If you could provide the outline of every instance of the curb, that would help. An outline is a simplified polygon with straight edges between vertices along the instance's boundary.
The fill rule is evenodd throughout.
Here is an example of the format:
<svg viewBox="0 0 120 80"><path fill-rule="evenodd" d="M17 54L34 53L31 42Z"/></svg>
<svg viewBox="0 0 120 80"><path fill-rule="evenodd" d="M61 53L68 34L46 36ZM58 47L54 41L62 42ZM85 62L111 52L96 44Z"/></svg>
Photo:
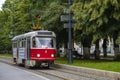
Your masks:
<svg viewBox="0 0 120 80"><path fill-rule="evenodd" d="M52 66L58 68L63 68L69 70L71 70L84 73L91 74L103 77L108 77L116 80L120 80L120 73L119 72L115 72L102 70L89 68L82 67L72 66L67 65L63 64L56 64L56 63Z"/></svg>

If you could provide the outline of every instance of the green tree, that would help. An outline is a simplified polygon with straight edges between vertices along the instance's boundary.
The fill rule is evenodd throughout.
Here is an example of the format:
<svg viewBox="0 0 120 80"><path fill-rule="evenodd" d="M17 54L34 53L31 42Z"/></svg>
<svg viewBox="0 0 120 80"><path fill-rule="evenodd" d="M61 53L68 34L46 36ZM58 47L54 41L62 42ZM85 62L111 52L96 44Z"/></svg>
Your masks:
<svg viewBox="0 0 120 80"><path fill-rule="evenodd" d="M85 35L83 34L91 34L96 35L96 33L104 38L107 38L109 36L114 38L114 41L116 41L117 37L116 38L114 37L119 35L113 33L119 32L120 26L120 1L118 0L103 0L105 1L99 0L91 0L85 1L87 0L83 1L81 0L79 1L78 2L73 4L72 9L74 13L76 21L77 21L75 28L75 32L76 32L80 31L81 33L81 37ZM114 47L116 47L115 45ZM97 38L96 39L97 41Z"/></svg>
<svg viewBox="0 0 120 80"><path fill-rule="evenodd" d="M67 46L67 40L68 42L67 37L68 39L67 35L68 37L67 33L69 33L66 31L68 30L63 28L63 24L60 20L60 17L63 13L64 9L66 6L66 1L65 0L63 1L59 0L55 1L57 0L51 0L47 2L48 5L44 11L42 17L42 25L44 28L45 29L53 31L56 33L57 43L57 48L62 47L63 44L65 48L67 48L66 44Z"/></svg>
<svg viewBox="0 0 120 80"><path fill-rule="evenodd" d="M63 24L60 21L60 15L61 15L66 4L64 4L67 0L62 1L60 0L55 1L57 0L6 0L2 7L3 7L3 11L5 7L9 9L5 11L6 15L1 13L2 14L1 17L5 18L6 16L6 21L3 21L2 18L1 18L0 22L1 20L1 25L4 25L6 27L6 31L8 28L8 32L5 35L5 37L9 37L7 36L12 30L12 26L11 28L12 22L11 24L12 11L12 7L11 2L15 3L14 4L14 27L15 35L23 34L23 33L31 31L33 26L41 26L43 30L44 29L51 30L55 32L57 37L57 40L58 44L66 43L67 39L66 34L67 36L67 31L63 28ZM3 26L1 26L2 28L5 29ZM2 37L1 40L3 40ZM63 5L62 3L63 2Z"/></svg>
<svg viewBox="0 0 120 80"><path fill-rule="evenodd" d="M6 50L7 51L11 49L11 40L9 38L9 34L10 30L9 32L9 27L5 27L7 26L6 20L7 22L8 17L6 15L8 14L4 11L0 11L0 23L1 21L0 26L0 37L1 35L0 40L1 44L0 42L1 47L0 45L0 52L2 50Z"/></svg>

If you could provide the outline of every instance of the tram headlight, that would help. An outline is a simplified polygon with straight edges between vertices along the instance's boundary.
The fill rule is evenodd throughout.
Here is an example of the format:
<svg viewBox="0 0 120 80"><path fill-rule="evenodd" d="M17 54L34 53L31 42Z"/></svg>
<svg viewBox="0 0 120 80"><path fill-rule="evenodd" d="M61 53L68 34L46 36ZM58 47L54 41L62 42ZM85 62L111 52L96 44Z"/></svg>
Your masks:
<svg viewBox="0 0 120 80"><path fill-rule="evenodd" d="M37 57L40 57L40 54L37 54Z"/></svg>
<svg viewBox="0 0 120 80"><path fill-rule="evenodd" d="M52 59L54 56L54 54L51 54Z"/></svg>

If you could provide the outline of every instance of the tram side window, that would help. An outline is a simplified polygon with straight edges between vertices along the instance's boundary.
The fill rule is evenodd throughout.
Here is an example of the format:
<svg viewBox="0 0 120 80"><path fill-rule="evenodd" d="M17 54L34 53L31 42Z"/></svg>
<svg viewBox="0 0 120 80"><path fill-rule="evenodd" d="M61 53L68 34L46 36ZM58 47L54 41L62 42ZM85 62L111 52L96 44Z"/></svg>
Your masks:
<svg viewBox="0 0 120 80"><path fill-rule="evenodd" d="M15 41L13 44L13 48L17 48L17 43Z"/></svg>
<svg viewBox="0 0 120 80"><path fill-rule="evenodd" d="M22 40L22 47L26 47L26 40L24 40L26 39Z"/></svg>
<svg viewBox="0 0 120 80"><path fill-rule="evenodd" d="M19 41L19 47L22 47L22 44L21 43L23 42Z"/></svg>
<svg viewBox="0 0 120 80"><path fill-rule="evenodd" d="M21 39L19 42L19 47L23 48L26 47L26 40L25 39Z"/></svg>
<svg viewBox="0 0 120 80"><path fill-rule="evenodd" d="M22 48L23 46L23 41L21 39L19 42L19 47Z"/></svg>

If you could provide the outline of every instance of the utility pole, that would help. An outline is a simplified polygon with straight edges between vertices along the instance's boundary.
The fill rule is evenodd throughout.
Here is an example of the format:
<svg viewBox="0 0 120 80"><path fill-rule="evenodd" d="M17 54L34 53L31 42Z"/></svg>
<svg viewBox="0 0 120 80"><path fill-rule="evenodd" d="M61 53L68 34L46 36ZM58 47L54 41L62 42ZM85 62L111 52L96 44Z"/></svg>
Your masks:
<svg viewBox="0 0 120 80"><path fill-rule="evenodd" d="M71 64L72 62L72 47L73 49L72 45L73 47L72 40L72 36L73 32L72 34L73 27L73 23L74 25L73 20L73 14L71 10L68 12L70 13L66 13L66 9L64 9L64 13L65 14L61 15L61 22L64 22L64 28L67 28L68 30L68 64ZM67 9L70 9L71 4L72 6L72 0L68 0L68 5Z"/></svg>
<svg viewBox="0 0 120 80"><path fill-rule="evenodd" d="M71 64L72 62L72 13L70 9L69 15L68 26L69 24L68 33L68 63ZM69 9L72 4L72 0L68 0L68 5Z"/></svg>

